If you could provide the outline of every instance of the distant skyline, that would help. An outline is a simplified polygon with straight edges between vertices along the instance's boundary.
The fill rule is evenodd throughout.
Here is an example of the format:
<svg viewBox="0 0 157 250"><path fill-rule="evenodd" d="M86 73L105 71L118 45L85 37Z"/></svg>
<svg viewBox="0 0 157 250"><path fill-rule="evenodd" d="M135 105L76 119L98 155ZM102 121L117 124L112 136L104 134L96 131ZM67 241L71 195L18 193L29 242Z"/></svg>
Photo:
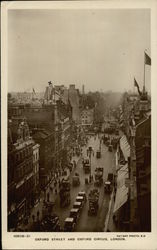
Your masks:
<svg viewBox="0 0 157 250"><path fill-rule="evenodd" d="M134 89L134 76L142 89L144 74L144 49L151 57L150 48L150 11L145 9L121 10L116 9L110 10L104 10L8 10L8 92L17 91L15 92L32 91L32 87L37 92L43 92L45 88L50 80L56 85L62 84L68 87L69 84L74 84L81 90L84 83L85 91L101 91L115 91L122 92ZM150 93L150 66L146 66L145 79L146 88Z"/></svg>

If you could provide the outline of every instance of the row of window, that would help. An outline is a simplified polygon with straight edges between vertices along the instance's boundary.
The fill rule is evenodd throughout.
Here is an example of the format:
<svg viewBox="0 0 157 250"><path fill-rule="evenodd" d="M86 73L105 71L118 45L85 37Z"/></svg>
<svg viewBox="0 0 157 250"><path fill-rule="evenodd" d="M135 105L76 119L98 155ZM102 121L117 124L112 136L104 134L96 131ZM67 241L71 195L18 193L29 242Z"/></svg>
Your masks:
<svg viewBox="0 0 157 250"><path fill-rule="evenodd" d="M86 120L82 120L82 123L87 124L91 122L92 121Z"/></svg>
<svg viewBox="0 0 157 250"><path fill-rule="evenodd" d="M9 112L8 110L9 115L21 115L22 114L22 110L15 108L11 109L9 109Z"/></svg>
<svg viewBox="0 0 157 250"><path fill-rule="evenodd" d="M24 198L25 197L27 196L25 195L29 195L32 193L28 193L30 189L31 190L33 188L34 184L34 179L33 177L27 180L27 181L22 184L24 185L22 185L17 189L16 194L15 196L17 200L20 200Z"/></svg>
<svg viewBox="0 0 157 250"><path fill-rule="evenodd" d="M22 150L17 152L14 159L15 163L20 162L24 160L26 160L24 159L30 156L31 156L33 151L32 152L32 147L27 147Z"/></svg>
<svg viewBox="0 0 157 250"><path fill-rule="evenodd" d="M36 174L39 170L39 163L37 162L34 166L34 171Z"/></svg>
<svg viewBox="0 0 157 250"><path fill-rule="evenodd" d="M33 160L35 161L39 159L39 153L37 152L35 153L33 153Z"/></svg>
<svg viewBox="0 0 157 250"><path fill-rule="evenodd" d="M26 174L30 173L33 169L33 165L31 161L30 161L22 165L20 165L17 169L17 170L15 174L16 174L15 178L18 180L22 179Z"/></svg>

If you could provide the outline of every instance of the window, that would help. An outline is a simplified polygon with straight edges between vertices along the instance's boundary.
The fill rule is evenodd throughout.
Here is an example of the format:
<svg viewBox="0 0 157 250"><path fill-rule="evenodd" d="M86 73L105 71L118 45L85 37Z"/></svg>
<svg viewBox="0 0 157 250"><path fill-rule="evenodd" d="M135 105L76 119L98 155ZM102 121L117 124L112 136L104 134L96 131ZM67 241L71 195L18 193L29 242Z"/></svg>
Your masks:
<svg viewBox="0 0 157 250"><path fill-rule="evenodd" d="M17 153L15 158L18 163L19 160L19 154Z"/></svg>
<svg viewBox="0 0 157 250"><path fill-rule="evenodd" d="M23 156L22 152L20 152L20 160L22 160Z"/></svg>

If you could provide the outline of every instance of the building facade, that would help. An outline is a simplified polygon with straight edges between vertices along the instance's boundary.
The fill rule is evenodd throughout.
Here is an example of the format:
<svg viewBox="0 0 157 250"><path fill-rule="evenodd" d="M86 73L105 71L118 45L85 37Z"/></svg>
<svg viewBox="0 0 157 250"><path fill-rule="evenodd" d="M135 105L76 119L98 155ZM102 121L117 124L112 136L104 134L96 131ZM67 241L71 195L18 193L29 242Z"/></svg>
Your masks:
<svg viewBox="0 0 157 250"><path fill-rule="evenodd" d="M28 124L27 124L26 120L20 121L17 125L17 118L14 124L14 120L9 120L8 129L9 127L8 142L9 147L8 156L8 230L11 227L16 227L19 221L23 219L29 212L30 208L34 205L34 173L33 168L34 170L33 161L33 147L35 143L30 135L29 130Z"/></svg>
<svg viewBox="0 0 157 250"><path fill-rule="evenodd" d="M128 216L129 231L136 232L136 231L151 232L151 173L151 112L150 101L145 91L139 96L135 95L130 95L125 93L122 106L120 112L120 124L130 146L129 170L129 174L128 178L127 183L129 190L129 218Z"/></svg>
<svg viewBox="0 0 157 250"><path fill-rule="evenodd" d="M81 111L81 124L82 126L87 128L92 126L93 125L94 117L94 109L90 109L87 107Z"/></svg>
<svg viewBox="0 0 157 250"><path fill-rule="evenodd" d="M40 190L39 177L39 150L40 146L39 144L35 144L33 147L33 164L34 180L34 203L38 202L40 194Z"/></svg>

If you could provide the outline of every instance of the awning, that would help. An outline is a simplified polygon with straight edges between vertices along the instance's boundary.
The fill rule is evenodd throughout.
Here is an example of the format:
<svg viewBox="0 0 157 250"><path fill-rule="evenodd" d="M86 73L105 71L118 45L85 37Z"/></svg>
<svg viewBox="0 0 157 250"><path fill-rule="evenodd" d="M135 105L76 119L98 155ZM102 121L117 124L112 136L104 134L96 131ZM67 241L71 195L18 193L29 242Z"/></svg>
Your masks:
<svg viewBox="0 0 157 250"><path fill-rule="evenodd" d="M114 213L126 203L128 199L128 195L129 189L125 184L125 180L128 179L129 175L128 168L128 164L126 164L118 171L117 180L117 189L115 203L113 213Z"/></svg>
<svg viewBox="0 0 157 250"><path fill-rule="evenodd" d="M118 172L117 181L117 188L119 188L124 185L125 185L125 179L128 178L129 178L128 165L129 164L126 164L120 168Z"/></svg>
<svg viewBox="0 0 157 250"><path fill-rule="evenodd" d="M127 139L125 135L123 135L120 140L120 147L124 156L125 160L128 161L128 157L130 157L130 145L128 143Z"/></svg>
<svg viewBox="0 0 157 250"><path fill-rule="evenodd" d="M117 189L116 198L114 208L113 213L118 212L116 211L120 208L127 202L128 198L128 187L127 187L123 185L123 186Z"/></svg>

